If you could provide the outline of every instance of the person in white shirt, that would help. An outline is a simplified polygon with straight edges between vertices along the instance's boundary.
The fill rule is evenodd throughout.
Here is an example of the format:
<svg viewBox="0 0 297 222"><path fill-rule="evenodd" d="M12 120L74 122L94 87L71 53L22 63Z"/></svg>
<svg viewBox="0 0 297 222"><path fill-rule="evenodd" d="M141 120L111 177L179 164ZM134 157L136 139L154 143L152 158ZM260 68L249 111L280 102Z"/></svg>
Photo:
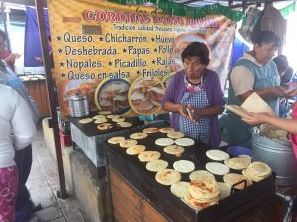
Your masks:
<svg viewBox="0 0 297 222"><path fill-rule="evenodd" d="M16 202L15 219L16 222L29 222L33 211L40 210L42 205L38 204L34 204L30 197L31 197L30 193L26 185L31 169L32 165L32 144L30 144L22 150L16 150L15 155L15 160L18 170L18 190ZM0 84L9 86L20 94L30 107L35 123L39 120L38 110L36 104L31 97L27 89L16 73L0 60Z"/></svg>
<svg viewBox="0 0 297 222"><path fill-rule="evenodd" d="M19 93L12 89L11 87L0 84L0 93L1 97L0 102L0 164L0 221L14 221L15 219L14 211L17 188L17 168L14 160L15 156L15 149L20 150L32 143L37 131L31 110L28 104Z"/></svg>

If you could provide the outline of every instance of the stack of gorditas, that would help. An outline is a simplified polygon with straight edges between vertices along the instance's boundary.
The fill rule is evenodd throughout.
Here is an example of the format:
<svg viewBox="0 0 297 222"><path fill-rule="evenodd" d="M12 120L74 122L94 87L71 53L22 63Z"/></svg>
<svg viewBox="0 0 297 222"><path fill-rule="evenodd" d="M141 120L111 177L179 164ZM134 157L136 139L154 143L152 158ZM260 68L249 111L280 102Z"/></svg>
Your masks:
<svg viewBox="0 0 297 222"><path fill-rule="evenodd" d="M209 176L207 177L201 175L201 177L196 177L195 180L191 181L188 191L184 197L185 202L187 203L193 208L197 210L200 210L216 204L218 203L219 199L220 192L218 183L217 182L214 177Z"/></svg>

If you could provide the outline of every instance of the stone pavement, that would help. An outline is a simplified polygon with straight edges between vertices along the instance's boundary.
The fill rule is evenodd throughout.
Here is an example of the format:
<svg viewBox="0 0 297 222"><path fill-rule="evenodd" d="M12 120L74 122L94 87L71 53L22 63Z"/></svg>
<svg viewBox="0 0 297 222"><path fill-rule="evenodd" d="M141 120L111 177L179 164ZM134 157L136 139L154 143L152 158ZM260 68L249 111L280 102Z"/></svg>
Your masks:
<svg viewBox="0 0 297 222"><path fill-rule="evenodd" d="M33 143L33 163L31 173L27 182L27 186L30 191L32 199L36 203L41 203L42 207L42 210L36 212L35 215L31 221L38 221L35 219L39 218L39 221L63 222L89 222L83 211L80 207L78 201L76 200L70 195L67 199L63 200L57 197L57 192L59 189L59 183L57 165L56 161L53 157L49 150L46 146L43 135L42 129L40 129L36 138Z"/></svg>

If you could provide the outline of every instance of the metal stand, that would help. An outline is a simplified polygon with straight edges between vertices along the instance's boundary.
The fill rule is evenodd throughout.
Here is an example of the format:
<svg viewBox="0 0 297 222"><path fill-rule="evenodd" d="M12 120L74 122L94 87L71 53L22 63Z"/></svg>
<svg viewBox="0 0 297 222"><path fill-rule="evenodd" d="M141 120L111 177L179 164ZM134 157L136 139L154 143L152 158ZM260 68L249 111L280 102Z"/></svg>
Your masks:
<svg viewBox="0 0 297 222"><path fill-rule="evenodd" d="M279 192L276 192L276 195L281 198L285 203L286 201L286 210L283 216L282 222L294 222L293 219L293 213L294 201L294 197L289 195L285 195Z"/></svg>

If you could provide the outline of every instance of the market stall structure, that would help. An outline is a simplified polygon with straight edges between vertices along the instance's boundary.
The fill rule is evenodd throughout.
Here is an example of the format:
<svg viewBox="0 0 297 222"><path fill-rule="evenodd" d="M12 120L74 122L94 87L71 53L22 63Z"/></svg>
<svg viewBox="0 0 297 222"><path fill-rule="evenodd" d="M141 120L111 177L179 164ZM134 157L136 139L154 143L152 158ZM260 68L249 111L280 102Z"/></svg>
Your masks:
<svg viewBox="0 0 297 222"><path fill-rule="evenodd" d="M223 89L225 84L236 26L235 22L241 19L242 15L241 11L231 11L226 7L217 4L197 9L184 7L182 12L178 11L171 17L162 13L172 14L171 8L178 7L178 4L166 1L167 5L160 3L159 9L134 5L122 6L108 2L99 3L95 5L88 1L77 1L75 6L61 1L48 1L50 14L51 32L53 38L54 58L56 64L54 77L58 90L62 115L69 114L69 98L77 94L88 97L90 110L124 110L118 121L111 121L106 117L95 118L94 116L103 114L98 113L78 119L70 118L73 133L72 140L86 155L96 167L107 166L108 171L107 177L100 171L107 185L111 185L111 196L108 188L103 190L107 193L107 197L112 197L114 218L120 221L133 216L125 207L125 203L133 196L135 203L141 203L137 206L131 206L135 221L146 220L150 221L152 214L161 220L178 221L187 218L191 221L210 219L209 212L213 212L213 219L221 218L221 213L226 212L225 222L240 217L249 219L248 211L255 209L254 214L269 219L264 211L255 213L258 206L269 209L273 208L275 187L273 174L259 182L225 199L220 200L218 204L201 211L196 211L169 192L169 190L156 182L152 173L146 172L142 163L138 163L136 157L127 157L124 149L105 143L106 150L103 149L103 140L115 136L123 136L126 140L131 133L140 130L142 124L134 122L128 129L120 132L122 119L132 116L156 114L160 113L160 95L164 94L164 86L172 74L182 69L179 54L190 41L205 41L212 49L212 68L220 70L220 78ZM201 153L189 152L189 159L200 166L195 170L205 170L206 153L201 151L210 149L202 144L196 142ZM122 90L129 95L127 100L116 87L111 87L111 91L102 83L106 79L124 79L129 87L129 91ZM63 184L62 162L60 142L56 139L56 150L61 172L61 193L66 195L66 190ZM42 13L38 12L46 67L47 53L46 37L42 26ZM227 204L230 208L240 202L247 207L236 214L228 213ZM120 196L122 203L117 203L114 199L114 195L119 193L122 188L130 192L132 196ZM153 140L143 141L141 145L149 146L155 152L161 147L154 147ZM53 96L53 80L51 75L48 76L49 93ZM55 138L57 138L58 122L54 121ZM179 210L172 212L170 203L176 206ZM52 110L52 118L56 120L54 107ZM132 109L125 110L127 106L127 101ZM99 87L99 93L95 93L95 87ZM56 103L51 97L51 106ZM114 124L118 125L114 129L109 128ZM135 213L144 209L144 214ZM105 157L107 152L109 158L107 163ZM248 2L243 2L241 6L245 7ZM68 11L67 16L59 13ZM93 123L97 121L97 130ZM118 183L122 183L122 187L117 187ZM170 164L171 169L173 163L172 158ZM207 16L200 20L201 15ZM258 203L254 201L256 195ZM108 130L103 133L99 130ZM134 194L139 193L139 198ZM46 73L50 73L49 67ZM184 15L189 17L177 16ZM87 118L91 119L82 121Z"/></svg>

